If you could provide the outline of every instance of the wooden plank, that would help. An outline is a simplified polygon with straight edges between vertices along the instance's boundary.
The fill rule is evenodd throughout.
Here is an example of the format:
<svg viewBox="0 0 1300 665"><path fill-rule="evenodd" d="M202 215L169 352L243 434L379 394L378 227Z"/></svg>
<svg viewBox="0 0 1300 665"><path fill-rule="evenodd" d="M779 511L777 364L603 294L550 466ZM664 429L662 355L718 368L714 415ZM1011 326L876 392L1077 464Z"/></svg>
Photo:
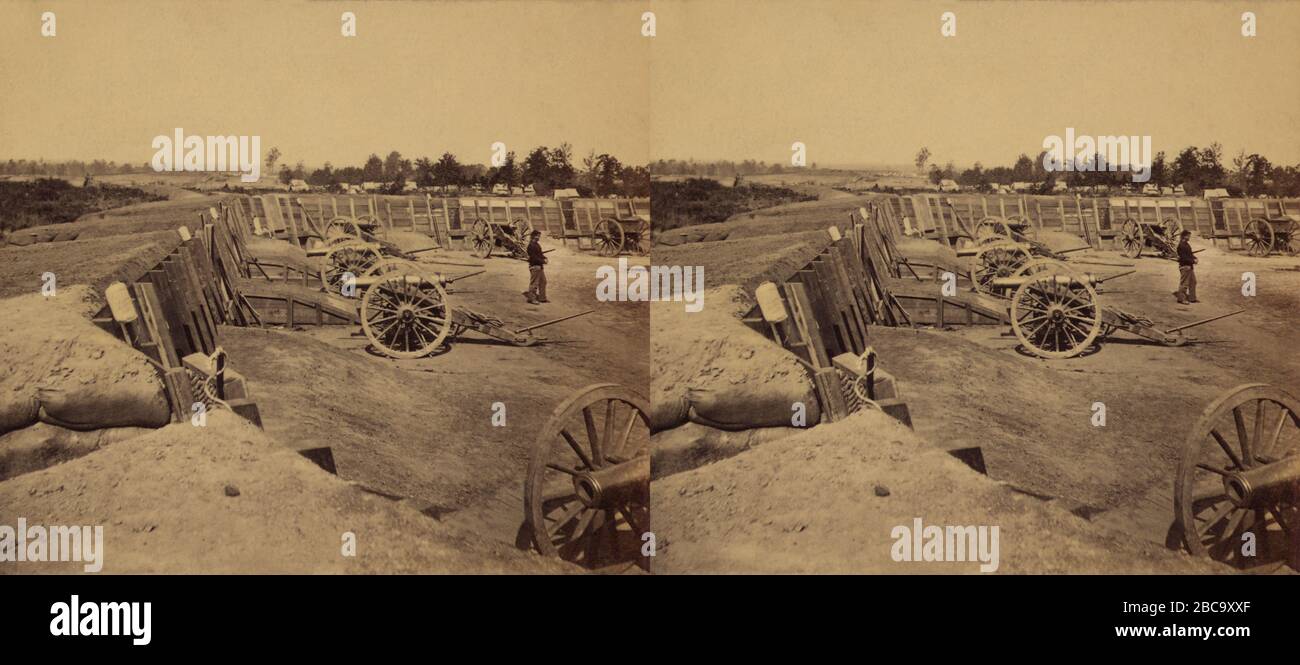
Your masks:
<svg viewBox="0 0 1300 665"><path fill-rule="evenodd" d="M835 422L847 417L850 413L842 391L838 372L833 366L815 370L813 377L820 401L822 415L826 422Z"/></svg>
<svg viewBox="0 0 1300 665"><path fill-rule="evenodd" d="M180 357L175 348L171 332L166 319L160 312L161 306L155 286L148 282L138 282L131 285L136 295L136 303L140 313L140 317L146 324L149 330L151 340L156 343L160 363L165 368L177 367L180 363Z"/></svg>
<svg viewBox="0 0 1300 665"><path fill-rule="evenodd" d="M807 290L804 284L797 282L787 282L783 285L787 300L791 318L795 320L801 331L803 338L808 344L809 359L815 368L830 367L830 359L826 352L818 321L812 314Z"/></svg>

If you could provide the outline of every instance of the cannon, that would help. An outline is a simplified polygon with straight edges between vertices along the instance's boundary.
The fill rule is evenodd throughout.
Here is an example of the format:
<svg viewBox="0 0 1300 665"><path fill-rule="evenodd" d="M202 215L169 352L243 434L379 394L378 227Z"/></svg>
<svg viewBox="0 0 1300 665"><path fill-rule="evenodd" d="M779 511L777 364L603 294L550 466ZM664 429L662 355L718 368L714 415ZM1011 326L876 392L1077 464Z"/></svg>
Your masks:
<svg viewBox="0 0 1300 665"><path fill-rule="evenodd" d="M1267 257L1275 251L1291 255L1296 253L1293 243L1297 221L1293 216L1283 213L1275 215L1267 213L1264 217L1254 217L1243 227L1242 243L1248 254L1257 257Z"/></svg>
<svg viewBox="0 0 1300 665"><path fill-rule="evenodd" d="M1013 244L1022 247L1032 256L1065 260L1066 254L1091 249L1089 245L1063 250L1054 250L1046 244L1035 239L1027 232L1031 225L1027 217L1016 215L1007 217L987 216L978 221L972 230L965 231L969 228L950 199L943 199L963 233L958 238L965 238L968 242L967 246L957 249L958 256L974 256L981 248L993 245Z"/></svg>
<svg viewBox="0 0 1300 665"><path fill-rule="evenodd" d="M1183 228L1182 224L1178 219L1170 217L1160 223L1148 222L1140 222L1129 217L1121 224L1120 232L1121 254L1128 258L1138 258L1145 252L1153 252L1162 259L1177 260L1177 248Z"/></svg>
<svg viewBox="0 0 1300 665"><path fill-rule="evenodd" d="M405 261L396 260L376 264L355 280L356 289L363 290L359 305L359 315L362 331L375 350L391 358L400 359L420 358L430 355L450 337L458 337L468 329L516 346L530 346L546 340L532 331L594 312L589 310L516 329L508 327L500 319L453 304L446 287L451 283L483 272L476 272L451 278L425 271L421 266Z"/></svg>
<svg viewBox="0 0 1300 665"><path fill-rule="evenodd" d="M1300 547L1300 402L1286 391L1263 383L1236 386L1220 396L1206 408L1183 443L1174 483L1174 533L1191 554L1207 557L1242 568L1268 560L1288 560L1297 569ZM1242 546L1251 539L1254 543L1253 557L1245 553Z"/></svg>
<svg viewBox="0 0 1300 665"><path fill-rule="evenodd" d="M613 383L589 385L575 393L557 407L534 441L524 486L525 529L539 553L595 568L633 560L648 572L651 558L642 554L642 536L650 531L650 471L648 402L643 395Z"/></svg>
<svg viewBox="0 0 1300 665"><path fill-rule="evenodd" d="M525 219L518 219L510 223L488 221L480 218L475 220L470 230L470 237L473 255L479 258L488 258L496 251L503 251L512 258L527 261L527 248L532 227Z"/></svg>
<svg viewBox="0 0 1300 665"><path fill-rule="evenodd" d="M1241 309L1166 329L1143 316L1100 304L1094 287L1100 282L1130 273L1105 277L1099 277L1074 271L1065 266L1046 266L1034 273L993 279L991 283L995 289L1015 289L1010 301L1009 319L1013 332L1025 349L1042 358L1070 358L1085 352L1096 340L1107 338L1119 329L1166 346L1180 346L1196 340L1182 331L1245 312Z"/></svg>
<svg viewBox="0 0 1300 665"><path fill-rule="evenodd" d="M1032 264L1036 266L1049 265L1065 265L1065 256L1070 253L1090 249L1090 245L1059 251L1036 249L1034 245L1029 245L1005 241L989 242L977 247L968 247L955 251L958 257L973 257L970 275L973 288L977 291L996 295L995 280L1019 275L1026 266Z"/></svg>
<svg viewBox="0 0 1300 665"><path fill-rule="evenodd" d="M643 219L637 216L620 215L616 217L604 217L593 228L592 242L593 248L599 255L609 257L617 256L625 250L643 255L649 253L649 243L650 239L649 224Z"/></svg>

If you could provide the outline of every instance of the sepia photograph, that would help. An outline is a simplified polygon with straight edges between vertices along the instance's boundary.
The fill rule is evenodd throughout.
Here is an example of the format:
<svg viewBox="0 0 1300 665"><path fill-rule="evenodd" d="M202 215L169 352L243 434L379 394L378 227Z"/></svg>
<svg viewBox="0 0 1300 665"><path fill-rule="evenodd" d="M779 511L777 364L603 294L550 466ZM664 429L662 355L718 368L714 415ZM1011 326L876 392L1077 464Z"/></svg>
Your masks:
<svg viewBox="0 0 1300 665"><path fill-rule="evenodd" d="M860 634L829 613L844 597L880 600L879 637L931 640L924 617L945 603L979 609L943 626L954 641L1011 643L1025 633L1056 632L1087 644L1287 643L1292 602L1285 584L1300 562L1300 0L0 0L0 570L16 601L0 605L0 630L50 649L174 650L230 634L229 650L267 642L336 654L337 642L422 647L427 635L466 635L489 615L500 632L557 634L534 608L566 599L578 621L612 621L595 592L683 625L730 615L742 631L768 633L755 615L798 634ZM693 596L656 591L669 584L691 585Z"/></svg>
<svg viewBox="0 0 1300 665"><path fill-rule="evenodd" d="M526 3L197 3L81 2L43 9L33 2L0 7L7 91L0 120L0 223L0 311L0 571L138 573L553 573L649 569L640 539L648 525L648 305L600 288L603 268L645 265L649 247L649 48L637 31L638 15L604 4ZM581 27L582 40L560 39Z"/></svg>
<svg viewBox="0 0 1300 665"><path fill-rule="evenodd" d="M652 497L660 549L656 572L871 573L1172 573L1295 572L1300 546L1297 476L1300 304L1300 94L1299 5L1271 2L1253 13L1219 3L705 3L663 6L652 74L654 266L691 266L704 274L703 312L691 313L673 301L651 305Z"/></svg>

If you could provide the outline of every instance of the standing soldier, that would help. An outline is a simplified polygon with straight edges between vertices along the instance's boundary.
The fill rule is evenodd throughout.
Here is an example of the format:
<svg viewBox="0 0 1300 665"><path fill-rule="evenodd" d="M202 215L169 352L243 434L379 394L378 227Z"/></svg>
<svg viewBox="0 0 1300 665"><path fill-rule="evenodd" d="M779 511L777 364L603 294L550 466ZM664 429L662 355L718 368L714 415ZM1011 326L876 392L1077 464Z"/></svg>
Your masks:
<svg viewBox="0 0 1300 665"><path fill-rule="evenodd" d="M1180 276L1179 289L1173 293L1180 304L1197 303L1196 292L1196 277L1194 271L1194 265L1198 262L1190 246L1189 240L1192 233L1185 229L1181 234L1179 244L1177 248Z"/></svg>
<svg viewBox="0 0 1300 665"><path fill-rule="evenodd" d="M524 294L529 304L549 303L546 297L546 277L544 271L544 265L548 262L540 246L541 231L534 230L531 234L531 239L527 249L530 274L530 281L528 290Z"/></svg>

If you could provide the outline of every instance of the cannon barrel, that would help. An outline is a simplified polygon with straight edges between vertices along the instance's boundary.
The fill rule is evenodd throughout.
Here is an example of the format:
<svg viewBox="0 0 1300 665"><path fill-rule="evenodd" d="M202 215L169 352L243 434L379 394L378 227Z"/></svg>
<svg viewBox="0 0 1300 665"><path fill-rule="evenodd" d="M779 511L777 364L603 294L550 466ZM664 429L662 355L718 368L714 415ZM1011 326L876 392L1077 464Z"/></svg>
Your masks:
<svg viewBox="0 0 1300 665"><path fill-rule="evenodd" d="M599 469L583 472L573 477L573 484L576 495L583 504L591 508L604 509L613 508L630 503L638 503L643 505L649 501L650 467L650 457L646 455Z"/></svg>
<svg viewBox="0 0 1300 665"><path fill-rule="evenodd" d="M1030 281L1041 281L1045 276L1041 273L1034 275L1025 275L993 278L990 283L995 288L1016 289ZM1057 284L1068 285L1081 283L1075 274L1053 273L1053 277ZM1098 279L1092 273L1080 273L1090 285L1097 283Z"/></svg>
<svg viewBox="0 0 1300 665"><path fill-rule="evenodd" d="M1297 490L1300 486L1300 456L1290 455L1274 463L1236 471L1224 476L1223 483L1226 496L1236 505L1243 508L1270 505L1280 499L1288 501L1294 499Z"/></svg>

